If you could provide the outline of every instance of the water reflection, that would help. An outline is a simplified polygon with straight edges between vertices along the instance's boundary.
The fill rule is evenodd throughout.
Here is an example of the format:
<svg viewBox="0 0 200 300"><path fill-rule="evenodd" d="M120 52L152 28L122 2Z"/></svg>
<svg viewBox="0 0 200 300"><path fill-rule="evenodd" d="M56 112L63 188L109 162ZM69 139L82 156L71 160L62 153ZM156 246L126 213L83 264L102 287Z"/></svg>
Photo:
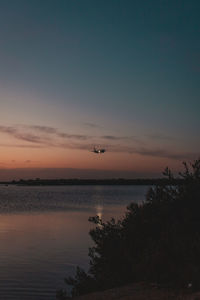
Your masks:
<svg viewBox="0 0 200 300"><path fill-rule="evenodd" d="M99 218L103 219L103 206L101 205L97 205L96 208L96 214Z"/></svg>
<svg viewBox="0 0 200 300"><path fill-rule="evenodd" d="M103 219L103 199L102 194L104 187L100 186L95 186L95 190L96 192L93 196L93 200L95 204L96 215L100 218Z"/></svg>
<svg viewBox="0 0 200 300"><path fill-rule="evenodd" d="M54 212L43 214L25 214L5 215L1 216L1 224L3 224L3 231L0 232L0 263L1 267L0 272L0 299L8 299L4 297L15 289L16 297L19 295L19 299L31 299L28 290L30 287L35 297L34 299L49 299L49 294L39 296L42 290L47 291L54 286L54 294L56 288L63 286L63 278L73 273L77 264L81 265L82 267L87 268L88 260L87 256L88 246L91 242L88 235L89 227L88 218L88 214L84 212Z"/></svg>
<svg viewBox="0 0 200 300"><path fill-rule="evenodd" d="M113 216L117 218L124 214L126 205L133 200L142 201L144 198L145 189L122 189L114 187L28 187L21 188L16 187L0 187L0 295L0 299L19 299L23 300L38 299L55 299L55 290L64 286L63 278L74 274L76 265L79 265L86 269L88 265L88 246L92 244L88 232L92 225L87 221L90 216L97 215L105 220L109 219Z"/></svg>

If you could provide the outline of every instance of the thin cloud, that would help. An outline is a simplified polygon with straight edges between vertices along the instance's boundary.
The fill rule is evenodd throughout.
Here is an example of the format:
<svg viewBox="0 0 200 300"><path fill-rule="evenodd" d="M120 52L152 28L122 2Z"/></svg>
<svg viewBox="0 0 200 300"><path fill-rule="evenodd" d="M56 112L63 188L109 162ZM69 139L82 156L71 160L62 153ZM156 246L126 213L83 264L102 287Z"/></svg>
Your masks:
<svg viewBox="0 0 200 300"><path fill-rule="evenodd" d="M86 139L92 138L92 136L84 135L75 134L61 133L58 132L57 135L58 136L62 138L77 139L84 140L88 140Z"/></svg>
<svg viewBox="0 0 200 300"><path fill-rule="evenodd" d="M167 150L161 149L152 149L144 148L128 147L124 146L124 147L117 146L119 147L114 146L114 148L112 145L110 150L113 152L123 152L131 154L138 154L143 156L147 156L163 158L167 158L177 160L190 159L194 159L194 158L199 156L199 153L179 152L175 152Z"/></svg>
<svg viewBox="0 0 200 300"><path fill-rule="evenodd" d="M22 140L28 142L40 144L46 143L46 138L45 140L39 136L28 133L17 133L13 134L14 137L20 140Z"/></svg>
<svg viewBox="0 0 200 300"><path fill-rule="evenodd" d="M57 128L47 126L33 125L29 125L31 126L26 126L29 128L37 131L46 133L51 134L56 134L58 132Z"/></svg>
<svg viewBox="0 0 200 300"><path fill-rule="evenodd" d="M100 137L107 140L114 140L112 141L127 139L127 137L123 137L110 135L105 135Z"/></svg>
<svg viewBox="0 0 200 300"><path fill-rule="evenodd" d="M32 143L50 146L54 146L58 143L58 139L62 139L86 141L92 141L96 144L97 140L106 140L113 141L124 140L138 142L140 141L136 137L130 136L131 137L123 136L106 135L100 136L95 136L83 134L69 133L60 131L56 128L47 126L35 125L16 125L16 127L12 126L0 126L0 132L8 134L19 140L21 140Z"/></svg>
<svg viewBox="0 0 200 300"><path fill-rule="evenodd" d="M27 125L21 125L22 128L29 128L30 130L42 133L48 134L49 136L51 135L55 137L57 136L57 137L69 139L74 139L87 140L88 138L92 138L92 137L87 135L81 134L72 134L64 132L59 131L57 128L52 127L48 126L35 125L31 125L25 126Z"/></svg>
<svg viewBox="0 0 200 300"><path fill-rule="evenodd" d="M142 143L143 145L143 143L138 137L132 136L122 136L108 135L104 135L99 138L101 138L106 140L115 141L125 140L131 142Z"/></svg>
<svg viewBox="0 0 200 300"><path fill-rule="evenodd" d="M14 135L17 131L14 127L8 126L4 126L0 125L0 132L1 132Z"/></svg>
<svg viewBox="0 0 200 300"><path fill-rule="evenodd" d="M5 126L0 126L0 132L8 134L13 137L17 139L28 143L29 144L0 144L0 147L7 147L30 148L39 148L54 147L59 148L70 149L85 150L90 151L93 147L97 143L106 148L110 152L120 152L132 154L138 154L144 156L158 157L163 158L167 158L177 160L193 159L199 156L199 153L193 153L175 152L168 150L160 148L154 148L142 147L142 143L137 137L131 136L129 137L125 136L105 135L97 137L87 135L77 134L73 134L62 132L57 129L53 127L43 126L38 125L24 126L21 125L21 127ZM154 134L156 135L151 135L150 134L151 138L161 139L169 139L172 137L161 135ZM130 142L134 142L137 146L131 146ZM32 132L26 132L28 127ZM105 141L111 142L106 144ZM124 141L124 143L120 143L120 141Z"/></svg>
<svg viewBox="0 0 200 300"><path fill-rule="evenodd" d="M34 125L28 126L24 125L26 126L15 127L9 126L0 126L0 132L3 133L7 134L19 140L27 142L34 144L50 146L55 146L59 143L55 141L57 138L68 139L86 140L89 138L93 138L90 136L77 134L73 134L65 133L59 131L55 128L51 127Z"/></svg>
<svg viewBox="0 0 200 300"><path fill-rule="evenodd" d="M27 142L36 143L40 144L44 142L44 138L43 140L40 136L32 134L32 133L21 132L16 128L9 126L0 126L0 132L8 134L15 138L19 140L22 140Z"/></svg>
<svg viewBox="0 0 200 300"><path fill-rule="evenodd" d="M175 140L175 137L163 134L155 133L157 134L149 134L145 135L146 137L154 140Z"/></svg>
<svg viewBox="0 0 200 300"><path fill-rule="evenodd" d="M83 125L87 126L85 127L96 128L103 128L103 127L95 123L91 122L84 122Z"/></svg>
<svg viewBox="0 0 200 300"><path fill-rule="evenodd" d="M37 149L40 148L44 148L44 144L43 146L41 145L25 144L0 144L0 147L16 148L31 148L35 149L33 148Z"/></svg>

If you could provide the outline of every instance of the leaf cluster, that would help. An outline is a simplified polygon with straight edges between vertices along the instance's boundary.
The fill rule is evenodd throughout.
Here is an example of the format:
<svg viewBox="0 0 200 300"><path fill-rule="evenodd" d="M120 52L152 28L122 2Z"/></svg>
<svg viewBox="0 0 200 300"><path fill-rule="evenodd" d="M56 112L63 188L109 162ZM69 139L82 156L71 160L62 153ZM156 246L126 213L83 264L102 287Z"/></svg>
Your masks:
<svg viewBox="0 0 200 300"><path fill-rule="evenodd" d="M66 283L72 286L72 295L78 295L140 281L153 282L179 287L184 286L192 282L193 287L200 288L200 219L199 215L200 211L200 160L196 160L190 165L184 162L184 172L179 174L183 178L182 185L159 185L150 188L146 196L146 201L141 205L133 203L127 208L127 213L123 219L116 221L112 219L108 222L103 222L98 216L88 219L96 226L90 231L90 235L95 245L89 249L90 265L88 273L78 267L75 277L66 279ZM167 168L163 174L168 177L169 181L174 179L171 171Z"/></svg>

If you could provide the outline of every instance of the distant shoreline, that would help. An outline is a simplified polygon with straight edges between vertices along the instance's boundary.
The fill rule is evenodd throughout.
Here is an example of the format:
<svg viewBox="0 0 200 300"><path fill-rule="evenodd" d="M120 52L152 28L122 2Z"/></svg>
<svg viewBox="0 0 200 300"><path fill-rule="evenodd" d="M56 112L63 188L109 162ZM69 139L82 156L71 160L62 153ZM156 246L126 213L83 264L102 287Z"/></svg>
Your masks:
<svg viewBox="0 0 200 300"><path fill-rule="evenodd" d="M169 180L164 178L152 179L125 179L121 178L117 179L42 179L36 178L38 179L22 180L24 179L19 180L5 181L0 182L1 185L8 185L39 186L50 186L54 185L58 186L73 185L121 185L119 186L126 185L150 185L148 186L155 185L178 185L182 184L182 179L177 179Z"/></svg>

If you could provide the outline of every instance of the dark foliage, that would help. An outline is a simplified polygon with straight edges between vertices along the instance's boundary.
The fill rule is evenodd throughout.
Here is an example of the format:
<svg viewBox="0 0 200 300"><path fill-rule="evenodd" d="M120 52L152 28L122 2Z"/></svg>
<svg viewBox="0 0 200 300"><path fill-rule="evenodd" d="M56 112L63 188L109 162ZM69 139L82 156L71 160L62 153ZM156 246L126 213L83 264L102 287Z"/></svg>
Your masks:
<svg viewBox="0 0 200 300"><path fill-rule="evenodd" d="M164 173L168 178L169 184L155 186L148 191L145 202L141 205L133 203L128 207L128 211L123 219L118 221L112 220L104 224L98 216L88 219L97 226L89 232L94 243L94 247L89 249L90 265L88 273L78 268L75 278L67 278L66 283L72 286L72 295L78 295L122 285L129 283L141 281L154 282L161 284L166 284L178 287L187 285L192 282L193 287L200 288L200 175L200 159L189 166L184 162L185 172L179 175L183 178L182 184L176 186L170 185L170 181L174 182L173 176L168 168Z"/></svg>

